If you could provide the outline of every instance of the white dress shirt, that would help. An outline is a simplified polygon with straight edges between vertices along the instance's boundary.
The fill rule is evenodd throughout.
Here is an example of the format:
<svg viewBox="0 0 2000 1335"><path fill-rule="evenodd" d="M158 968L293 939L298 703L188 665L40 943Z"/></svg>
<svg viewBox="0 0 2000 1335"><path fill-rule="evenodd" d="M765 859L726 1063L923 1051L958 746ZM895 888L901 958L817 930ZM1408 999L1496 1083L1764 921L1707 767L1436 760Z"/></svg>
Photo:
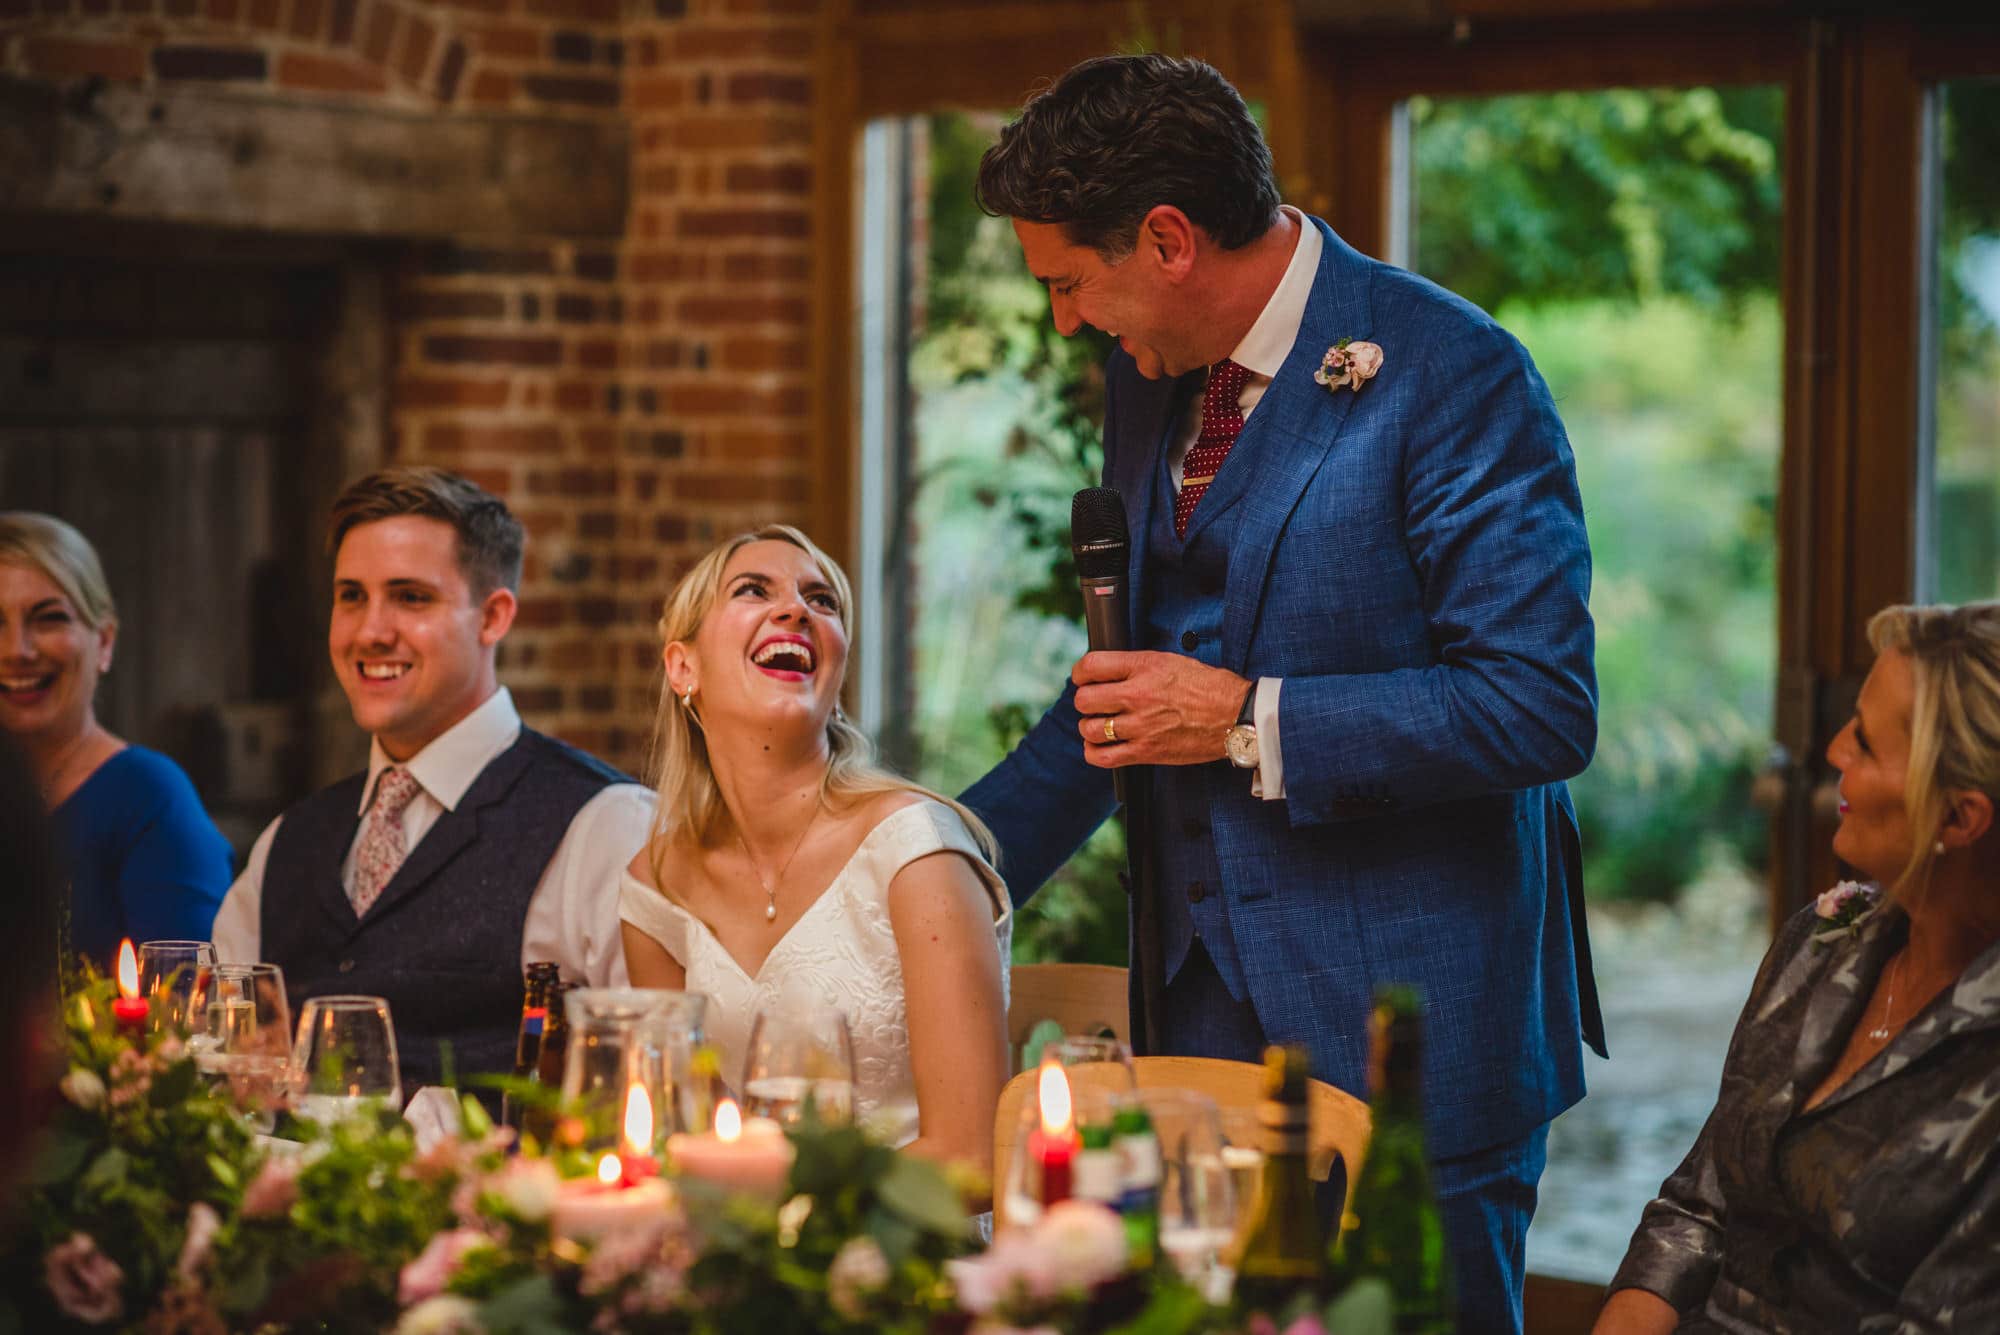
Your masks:
<svg viewBox="0 0 2000 1335"><path fill-rule="evenodd" d="M1246 424L1296 342L1320 262L1324 243L1317 228L1296 208L1281 205L1282 212L1301 229L1293 254L1280 282L1248 332L1228 357L1250 373L1237 400ZM1258 739L1259 765L1252 779L1252 795L1275 801L1285 797L1279 730L1279 696L1283 679L1266 677L1258 680L1252 716ZM1176 492L1181 487L1183 458L1199 436L1201 395L1192 396L1169 451L1168 464Z"/></svg>
<svg viewBox="0 0 2000 1335"><path fill-rule="evenodd" d="M608 785L580 808L537 884L525 918L521 964L539 960L557 962L564 978L595 986L623 986L628 982L620 932L619 895L621 874L648 838L655 807L653 791L635 783ZM422 786L401 817L407 847L411 852L444 813L455 808L486 766L516 743L523 724L505 687L402 765ZM220 960L253 963L261 958L261 899L265 866L281 816L263 830L216 916L211 932ZM396 763L374 741L358 813L365 816L383 771ZM350 890L363 821L341 865L342 888Z"/></svg>

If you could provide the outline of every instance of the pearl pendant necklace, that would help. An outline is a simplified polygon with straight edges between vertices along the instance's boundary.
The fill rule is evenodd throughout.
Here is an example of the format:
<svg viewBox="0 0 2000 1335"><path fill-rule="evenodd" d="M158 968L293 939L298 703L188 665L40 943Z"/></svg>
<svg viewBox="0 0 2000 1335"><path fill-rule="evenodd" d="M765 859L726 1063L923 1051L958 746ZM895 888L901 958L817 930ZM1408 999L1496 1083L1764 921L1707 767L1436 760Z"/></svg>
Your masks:
<svg viewBox="0 0 2000 1335"><path fill-rule="evenodd" d="M1891 1035L1890 1025L1893 1008L1893 996L1895 984L1900 971L1901 959L1900 956L1891 971L1885 987L1885 1000L1880 1023L1868 1032L1868 1036L1871 1040L1880 1041L1887 1040Z"/></svg>
<svg viewBox="0 0 2000 1335"><path fill-rule="evenodd" d="M764 915L768 923L776 920L775 891L801 847L806 836L816 822L821 806L816 802L813 813L795 841L793 848L774 879L767 879L743 837L740 826L735 829L738 842L766 894L767 903Z"/></svg>

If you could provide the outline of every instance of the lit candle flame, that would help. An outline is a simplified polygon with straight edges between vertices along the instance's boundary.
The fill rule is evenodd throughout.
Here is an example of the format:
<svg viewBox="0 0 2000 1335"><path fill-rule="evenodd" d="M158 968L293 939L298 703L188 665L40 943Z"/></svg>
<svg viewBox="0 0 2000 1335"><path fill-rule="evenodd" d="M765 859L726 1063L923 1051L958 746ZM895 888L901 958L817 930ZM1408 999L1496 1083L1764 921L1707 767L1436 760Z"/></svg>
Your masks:
<svg viewBox="0 0 2000 1335"><path fill-rule="evenodd" d="M122 942L118 953L116 970L121 996L128 999L135 998L139 995L136 953L130 939L126 938Z"/></svg>
<svg viewBox="0 0 2000 1335"><path fill-rule="evenodd" d="M1040 1076L1038 1094L1044 1135L1053 1136L1067 1135L1072 1118L1072 1100L1070 1087L1062 1067L1053 1060L1043 1064Z"/></svg>
<svg viewBox="0 0 2000 1335"><path fill-rule="evenodd" d="M733 1143L739 1139L742 1133L742 1121L740 1111L732 1099L724 1098L717 1105L714 1116L714 1130L718 1139L725 1143Z"/></svg>
<svg viewBox="0 0 2000 1335"><path fill-rule="evenodd" d="M649 1094L643 1086L635 1082L629 1088L624 1121L624 1133L627 1146L632 1153L643 1155L651 1152L654 1124L654 1112Z"/></svg>
<svg viewBox="0 0 2000 1335"><path fill-rule="evenodd" d="M617 1156L611 1153L606 1153L600 1157L596 1174L601 1183L607 1186L618 1184L622 1177L622 1166Z"/></svg>

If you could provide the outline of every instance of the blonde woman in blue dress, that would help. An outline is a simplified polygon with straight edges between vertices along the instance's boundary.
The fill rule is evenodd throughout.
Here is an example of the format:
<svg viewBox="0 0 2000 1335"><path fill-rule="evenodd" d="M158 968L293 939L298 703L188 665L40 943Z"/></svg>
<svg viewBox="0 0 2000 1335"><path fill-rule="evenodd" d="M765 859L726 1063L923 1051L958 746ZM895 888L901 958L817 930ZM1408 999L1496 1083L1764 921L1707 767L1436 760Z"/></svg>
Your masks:
<svg viewBox="0 0 2000 1335"><path fill-rule="evenodd" d="M661 619L665 679L655 736L657 809L652 837L628 867L620 896L624 949L633 984L707 993L707 1036L722 1049L726 1077L739 1080L754 1017L771 1007L843 1012L854 1040L856 1116L911 1152L991 1171L992 1122L1006 1068L1005 981L1012 920L1005 886L990 864L991 838L975 816L953 802L874 766L866 738L838 708L852 627L849 583L839 567L796 529L775 525L733 538L705 556L674 588Z"/></svg>

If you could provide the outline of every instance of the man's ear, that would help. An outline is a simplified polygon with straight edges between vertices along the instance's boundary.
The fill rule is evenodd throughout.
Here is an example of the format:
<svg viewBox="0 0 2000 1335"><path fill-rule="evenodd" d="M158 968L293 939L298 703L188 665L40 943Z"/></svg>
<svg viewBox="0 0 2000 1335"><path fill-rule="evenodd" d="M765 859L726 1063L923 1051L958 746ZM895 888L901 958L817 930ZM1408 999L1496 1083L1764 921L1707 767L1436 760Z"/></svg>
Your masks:
<svg viewBox="0 0 2000 1335"><path fill-rule="evenodd" d="M1987 834L1993 825L1994 805L1990 797L1978 791L1963 791L1949 794L1943 820L1939 828L1939 838L1948 849L1969 847Z"/></svg>
<svg viewBox="0 0 2000 1335"><path fill-rule="evenodd" d="M1179 282L1187 277L1195 263L1201 237L1200 229L1177 207L1170 205L1157 205L1141 221L1136 245L1147 252L1170 281Z"/></svg>
<svg viewBox="0 0 2000 1335"><path fill-rule="evenodd" d="M489 593L482 602L479 637L482 647L493 647L507 634L518 612L518 602L514 592L501 586Z"/></svg>

